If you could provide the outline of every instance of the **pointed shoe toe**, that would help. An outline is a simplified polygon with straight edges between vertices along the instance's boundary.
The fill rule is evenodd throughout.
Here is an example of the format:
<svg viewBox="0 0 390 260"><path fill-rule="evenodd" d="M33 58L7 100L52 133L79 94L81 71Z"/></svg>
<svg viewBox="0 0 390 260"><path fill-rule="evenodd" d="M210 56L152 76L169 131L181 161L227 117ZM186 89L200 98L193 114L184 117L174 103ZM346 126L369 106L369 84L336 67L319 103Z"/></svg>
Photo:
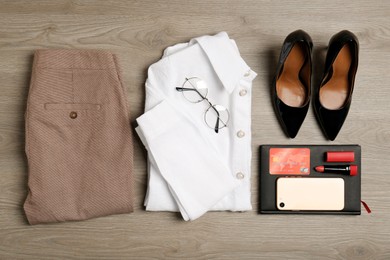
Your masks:
<svg viewBox="0 0 390 260"><path fill-rule="evenodd" d="M307 106L295 108L297 107L291 107L279 101L277 104L276 112L278 116L282 128L288 137L293 138L295 138L306 116L309 107L309 103L305 104Z"/></svg>
<svg viewBox="0 0 390 260"><path fill-rule="evenodd" d="M320 123L320 125L327 139L334 141L336 138L343 125L348 113L348 109L336 110L329 110L323 107L319 107L317 115L317 119Z"/></svg>

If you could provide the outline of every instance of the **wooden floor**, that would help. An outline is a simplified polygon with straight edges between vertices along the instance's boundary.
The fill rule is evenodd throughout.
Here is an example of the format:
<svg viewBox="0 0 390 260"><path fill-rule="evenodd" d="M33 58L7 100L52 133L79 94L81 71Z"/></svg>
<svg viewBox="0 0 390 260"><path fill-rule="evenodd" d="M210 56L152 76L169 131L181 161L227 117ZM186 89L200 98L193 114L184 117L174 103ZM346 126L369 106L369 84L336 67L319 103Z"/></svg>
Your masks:
<svg viewBox="0 0 390 260"><path fill-rule="evenodd" d="M368 1L270 1L224 0L210 1L162 0L126 1L60 0L14 1L0 0L0 259L56 259L60 258L119 259L159 259L164 258L191 259L390 259L390 12L390 0ZM24 114L34 50L42 48L96 48L110 50L119 55L131 111L132 123L144 111L144 84L148 66L159 59L165 47L205 34L214 34L225 30L236 41L244 59L258 75L253 84L253 124L252 197L253 211L244 213L208 213L194 222L183 222L176 213L146 213L142 205L146 187L146 153L139 139L135 138L135 170L136 207L134 214L112 216L78 222L32 226L28 225L22 207L27 188L27 168L24 150ZM258 215L258 148L259 144L361 144L363 153L362 197L374 211L371 215L363 211L361 216ZM352 30L360 40L360 60L351 110L345 125L334 143L325 140L316 122L311 108L297 137L293 140L287 139L282 132L271 106L269 89L280 47L287 34L300 28L308 32L314 40L315 83L321 73L326 46L331 36L343 29Z"/></svg>

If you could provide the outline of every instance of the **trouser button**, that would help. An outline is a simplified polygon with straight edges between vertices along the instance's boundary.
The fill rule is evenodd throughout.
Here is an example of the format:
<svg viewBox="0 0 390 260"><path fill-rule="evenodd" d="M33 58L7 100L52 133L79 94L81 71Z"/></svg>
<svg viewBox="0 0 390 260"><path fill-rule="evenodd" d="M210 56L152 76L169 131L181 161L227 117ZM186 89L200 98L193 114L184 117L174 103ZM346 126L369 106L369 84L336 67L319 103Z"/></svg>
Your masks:
<svg viewBox="0 0 390 260"><path fill-rule="evenodd" d="M71 111L69 115L71 119L76 119L77 117L77 112L73 111L72 112Z"/></svg>

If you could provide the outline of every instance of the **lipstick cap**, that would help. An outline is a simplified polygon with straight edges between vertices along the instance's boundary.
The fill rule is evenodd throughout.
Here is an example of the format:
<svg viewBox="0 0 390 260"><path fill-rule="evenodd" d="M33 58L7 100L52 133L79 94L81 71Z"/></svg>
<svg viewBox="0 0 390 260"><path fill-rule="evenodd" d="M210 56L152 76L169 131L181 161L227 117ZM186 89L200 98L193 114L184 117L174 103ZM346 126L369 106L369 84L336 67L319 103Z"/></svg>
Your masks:
<svg viewBox="0 0 390 260"><path fill-rule="evenodd" d="M355 155L353 151L328 151L330 152L326 152L326 162L354 162L355 158Z"/></svg>

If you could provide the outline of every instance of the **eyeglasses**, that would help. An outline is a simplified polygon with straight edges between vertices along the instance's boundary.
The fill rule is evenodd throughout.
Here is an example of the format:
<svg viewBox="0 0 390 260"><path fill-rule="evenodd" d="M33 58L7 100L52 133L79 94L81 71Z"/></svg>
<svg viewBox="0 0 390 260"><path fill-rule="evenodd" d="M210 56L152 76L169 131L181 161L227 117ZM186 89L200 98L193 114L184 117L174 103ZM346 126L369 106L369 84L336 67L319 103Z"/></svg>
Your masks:
<svg viewBox="0 0 390 260"><path fill-rule="evenodd" d="M190 78L185 78L185 82L184 82L182 87L176 87L176 90L183 93L183 95L189 102L194 103L198 103L202 101L207 101L210 107L205 111L204 115L204 119L207 125L211 128L217 133L219 132L219 129L226 127L229 120L229 113L228 109L220 105L214 105L207 99L208 89L207 85L205 81L201 79L196 77Z"/></svg>

